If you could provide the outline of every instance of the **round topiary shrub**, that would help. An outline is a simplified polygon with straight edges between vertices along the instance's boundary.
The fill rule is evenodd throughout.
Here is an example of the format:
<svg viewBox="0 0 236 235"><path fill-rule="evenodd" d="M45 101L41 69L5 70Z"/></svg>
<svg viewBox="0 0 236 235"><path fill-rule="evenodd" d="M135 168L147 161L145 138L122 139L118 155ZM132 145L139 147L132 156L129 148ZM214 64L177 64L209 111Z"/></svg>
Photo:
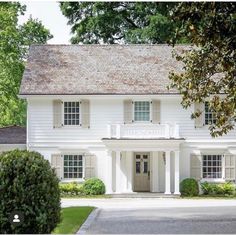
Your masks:
<svg viewBox="0 0 236 235"><path fill-rule="evenodd" d="M0 233L30 234L51 233L60 220L60 200L59 181L54 171L50 166L49 162L42 157L39 153L19 150L15 150L0 154ZM14 211L20 212L25 219L19 224L11 224L9 218Z"/></svg>
<svg viewBox="0 0 236 235"><path fill-rule="evenodd" d="M89 178L91 179L87 179L83 185L83 192L87 195L101 195L105 193L105 186L104 184L100 179L96 178Z"/></svg>
<svg viewBox="0 0 236 235"><path fill-rule="evenodd" d="M198 196L199 194L199 187L198 183L195 179L191 178L187 178L183 180L180 184L180 191L182 196Z"/></svg>

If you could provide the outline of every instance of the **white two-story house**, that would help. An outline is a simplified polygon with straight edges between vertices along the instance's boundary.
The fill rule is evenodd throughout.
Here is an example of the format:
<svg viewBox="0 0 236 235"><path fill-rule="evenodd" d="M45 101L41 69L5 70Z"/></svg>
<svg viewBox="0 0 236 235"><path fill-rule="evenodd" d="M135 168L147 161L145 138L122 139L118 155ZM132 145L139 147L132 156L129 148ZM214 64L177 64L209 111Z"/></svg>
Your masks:
<svg viewBox="0 0 236 235"><path fill-rule="evenodd" d="M29 56L20 90L20 97L27 100L27 148L32 151L37 151L50 161L62 181L83 181L87 178L98 177L104 181L107 193L150 192L162 192L166 194L179 194L179 182L185 178L192 177L201 181L222 182L229 180L235 182L236 130L232 131L223 137L212 138L209 133L208 127L214 120L214 116L206 103L193 105L187 110L183 109L180 103L182 98L175 89L167 89L169 82L168 75L171 70L181 71L181 64L172 58L172 48L166 45L35 45L30 48ZM190 117L195 108L202 111L202 115L194 121ZM185 46L178 46L174 49L180 52L184 50Z"/></svg>

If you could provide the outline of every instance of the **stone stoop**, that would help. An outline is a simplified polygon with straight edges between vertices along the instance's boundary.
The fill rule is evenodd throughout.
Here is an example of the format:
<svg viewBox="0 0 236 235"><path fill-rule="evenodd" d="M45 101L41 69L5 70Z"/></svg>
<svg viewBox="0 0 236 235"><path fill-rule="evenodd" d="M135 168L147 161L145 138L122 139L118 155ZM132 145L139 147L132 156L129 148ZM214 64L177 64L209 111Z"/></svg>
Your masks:
<svg viewBox="0 0 236 235"><path fill-rule="evenodd" d="M170 194L158 193L142 192L134 193L136 192L132 193L124 193L118 194L120 193L110 194L106 194L108 195L112 198L180 198L180 195Z"/></svg>

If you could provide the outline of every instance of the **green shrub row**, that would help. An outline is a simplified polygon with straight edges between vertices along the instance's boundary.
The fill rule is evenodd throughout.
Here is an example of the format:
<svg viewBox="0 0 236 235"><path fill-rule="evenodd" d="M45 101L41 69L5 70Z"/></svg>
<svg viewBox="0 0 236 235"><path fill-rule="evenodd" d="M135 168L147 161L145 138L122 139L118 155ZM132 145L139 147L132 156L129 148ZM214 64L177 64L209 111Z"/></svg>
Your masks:
<svg viewBox="0 0 236 235"><path fill-rule="evenodd" d="M234 184L230 183L231 182L221 183L213 183L203 182L205 183L201 183L201 188L204 195L211 195L216 196L214 195L225 196L230 196L235 195L235 188Z"/></svg>
<svg viewBox="0 0 236 235"><path fill-rule="evenodd" d="M202 182L204 183L200 183L201 189L203 195L220 196L236 196L236 189L234 184L230 182L222 183L216 183ZM180 191L182 196L191 196L189 197L198 196L199 194L199 186L198 181L192 178L185 178L180 184Z"/></svg>
<svg viewBox="0 0 236 235"><path fill-rule="evenodd" d="M68 196L83 195L82 184L80 184L76 182L72 182L70 183L60 183L59 185L61 196Z"/></svg>
<svg viewBox="0 0 236 235"><path fill-rule="evenodd" d="M94 195L101 195L105 193L105 186L103 182L99 179L95 178L90 178L92 179L87 179L83 184L75 182L67 183L60 183L59 187L60 189L61 196L75 196Z"/></svg>

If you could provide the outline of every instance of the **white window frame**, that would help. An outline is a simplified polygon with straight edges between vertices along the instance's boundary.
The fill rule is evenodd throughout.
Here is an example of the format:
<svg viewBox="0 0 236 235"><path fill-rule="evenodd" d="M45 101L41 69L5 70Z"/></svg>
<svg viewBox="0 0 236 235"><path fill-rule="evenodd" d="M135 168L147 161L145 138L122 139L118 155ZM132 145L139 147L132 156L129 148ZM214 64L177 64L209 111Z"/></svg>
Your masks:
<svg viewBox="0 0 236 235"><path fill-rule="evenodd" d="M71 153L63 153L62 156L62 163L63 161L62 168L62 182L82 182L84 181L85 173L85 154L83 153L78 153L72 152L74 153L69 152ZM66 155L77 155L77 156L81 155L82 157L82 178L64 178L64 156Z"/></svg>
<svg viewBox="0 0 236 235"><path fill-rule="evenodd" d="M132 103L133 113L132 111L133 118L133 122L136 123L150 123L152 120L152 101L150 100L133 100ZM149 109L150 107L149 114L149 120L147 121L136 121L135 118L135 102L149 102Z"/></svg>
<svg viewBox="0 0 236 235"><path fill-rule="evenodd" d="M201 178L202 176L201 182L217 182L215 183L220 182L225 182L225 167L224 154L220 153L203 153L205 154L201 154ZM203 159L204 155L209 156L211 156L216 155L221 156L221 178L203 178Z"/></svg>
<svg viewBox="0 0 236 235"><path fill-rule="evenodd" d="M208 123L207 125L206 120L206 104L210 102L209 101L205 101L204 104L204 125L208 126L214 124L214 121L212 121L217 119L215 118L214 117L214 112L208 110L208 114L211 114L212 115L212 119L210 121L208 117L208 122L211 121L211 124Z"/></svg>
<svg viewBox="0 0 236 235"><path fill-rule="evenodd" d="M69 128L76 128L81 127L81 116L82 118L81 111L81 101L77 100L65 100L63 101L62 110L62 116L63 126ZM65 126L64 113L65 115L64 108L64 103L67 102L79 102L79 124L75 125L70 125L66 124Z"/></svg>

